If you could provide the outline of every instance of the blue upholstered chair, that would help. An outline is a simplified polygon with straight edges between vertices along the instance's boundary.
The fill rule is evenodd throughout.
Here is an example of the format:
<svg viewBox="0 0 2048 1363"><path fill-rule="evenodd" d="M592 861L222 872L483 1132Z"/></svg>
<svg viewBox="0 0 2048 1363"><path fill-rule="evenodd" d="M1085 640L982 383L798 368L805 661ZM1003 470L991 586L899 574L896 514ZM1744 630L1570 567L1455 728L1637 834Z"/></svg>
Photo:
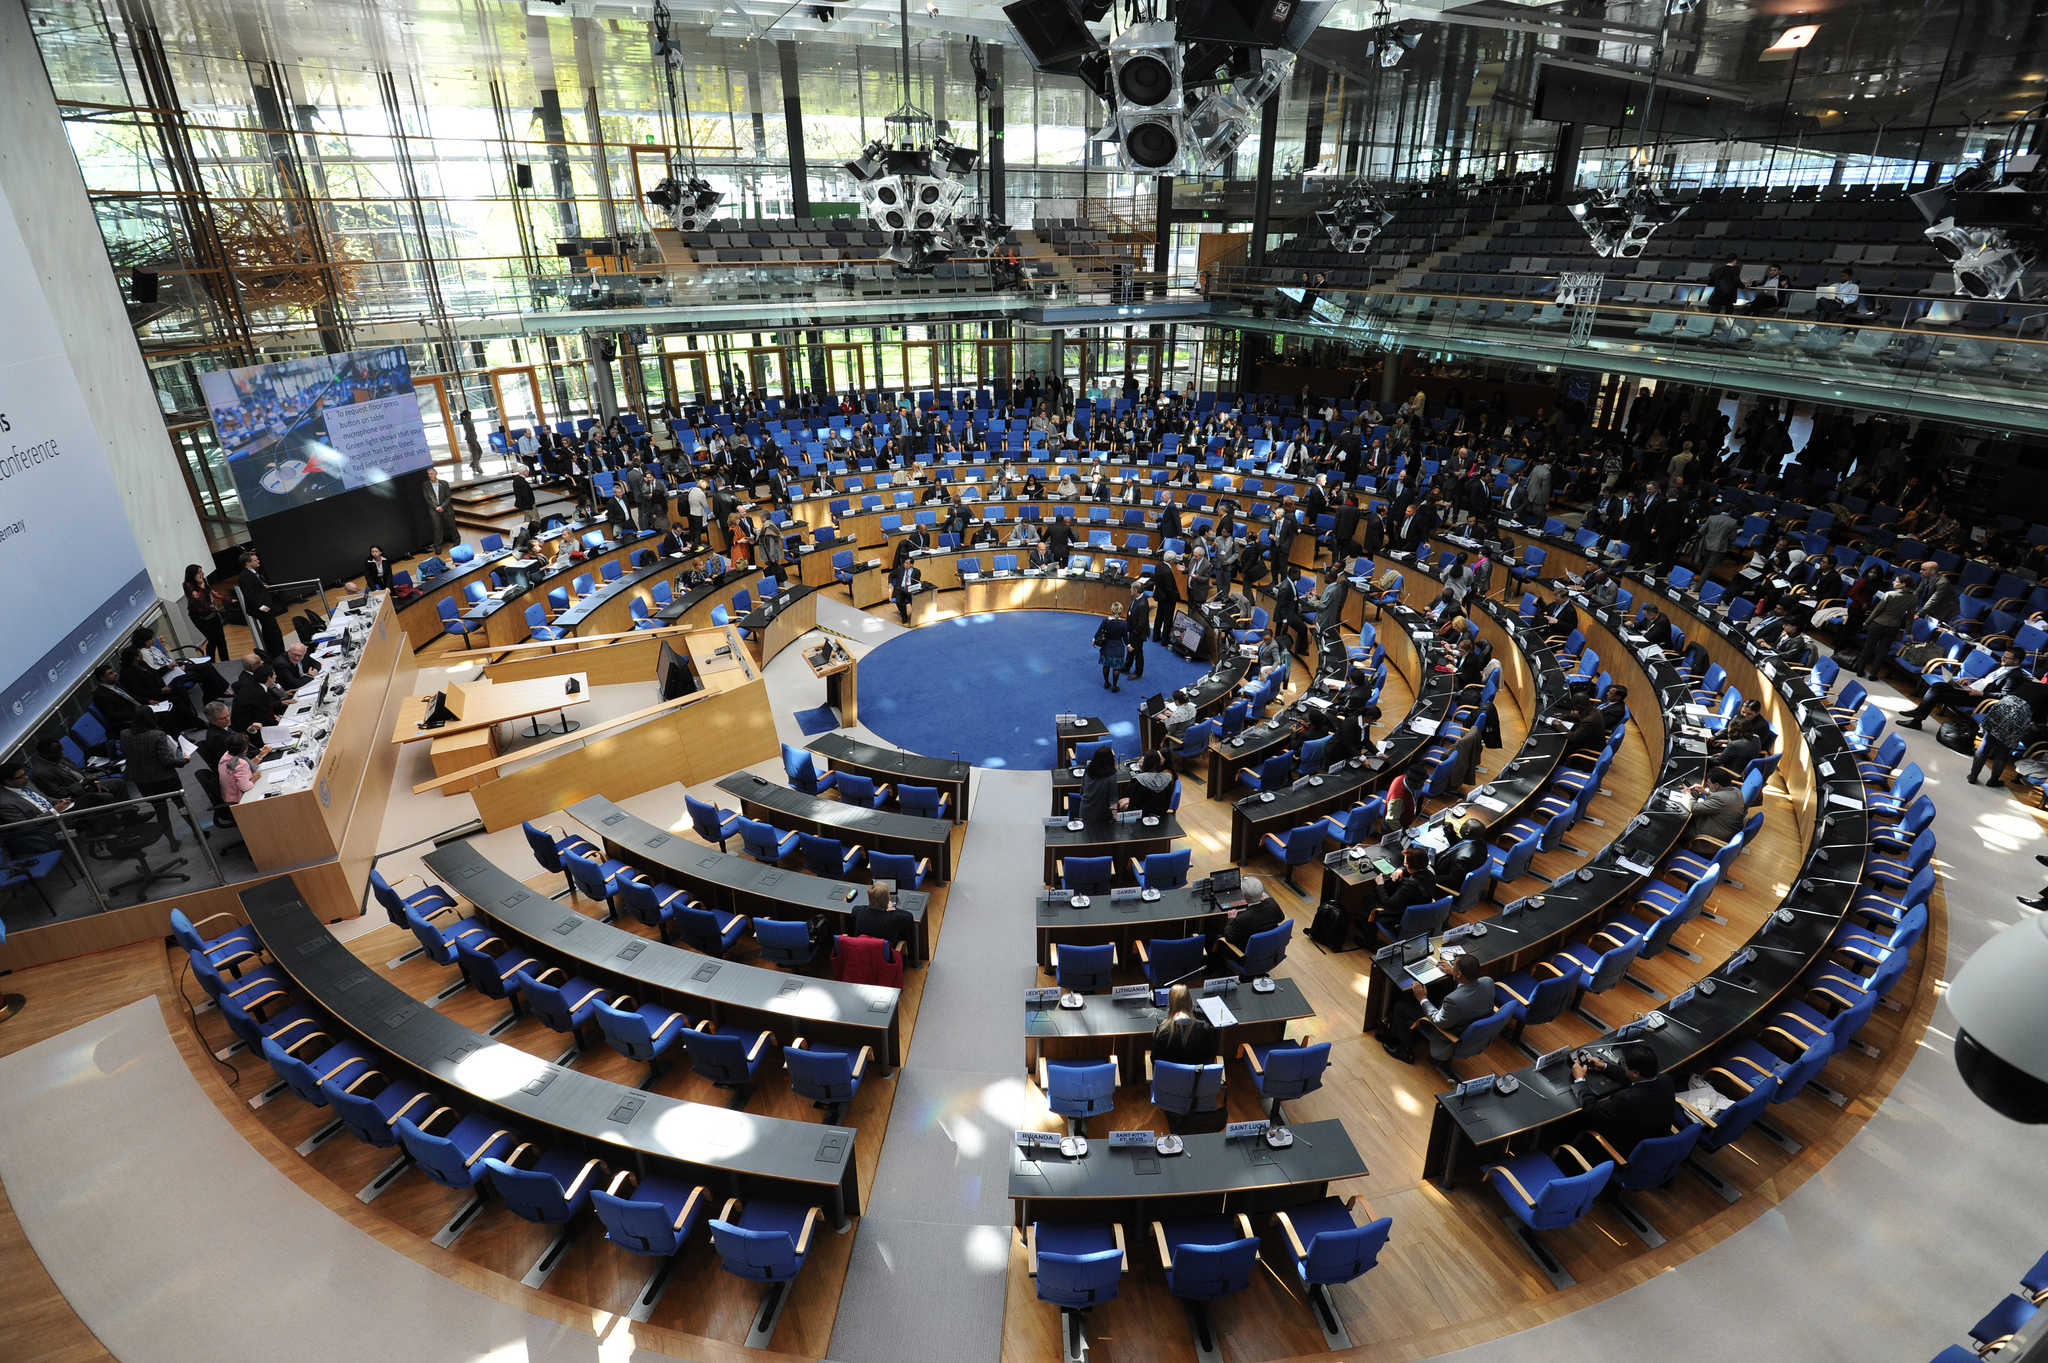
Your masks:
<svg viewBox="0 0 2048 1363"><path fill-rule="evenodd" d="M1268 1115L1275 1124L1283 1124L1282 1101L1301 1097L1320 1088L1330 1057L1330 1043L1308 1044L1305 1038L1271 1043L1245 1043L1240 1045L1239 1054L1251 1071L1253 1084L1269 1104Z"/></svg>
<svg viewBox="0 0 2048 1363"><path fill-rule="evenodd" d="M1121 1086L1120 1062L1114 1054L1107 1059L1092 1061L1060 1061L1039 1057L1038 1073L1040 1089L1046 1095L1052 1113L1067 1118L1069 1133L1086 1136L1087 1118L1111 1112L1115 1106L1117 1089Z"/></svg>
<svg viewBox="0 0 2048 1363"><path fill-rule="evenodd" d="M860 1089L866 1067L873 1057L872 1049L864 1044L856 1051L812 1045L807 1038L798 1037L782 1050L784 1066L790 1076L792 1089L798 1096L811 1099L815 1107L826 1111L825 1122L829 1125L840 1124L847 1108Z"/></svg>

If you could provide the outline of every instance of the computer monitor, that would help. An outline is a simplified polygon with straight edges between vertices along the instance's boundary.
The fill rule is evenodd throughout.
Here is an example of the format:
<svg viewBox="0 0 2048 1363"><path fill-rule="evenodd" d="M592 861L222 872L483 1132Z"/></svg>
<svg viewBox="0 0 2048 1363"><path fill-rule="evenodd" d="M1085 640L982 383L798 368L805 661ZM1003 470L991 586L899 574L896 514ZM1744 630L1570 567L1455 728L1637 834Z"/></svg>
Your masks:
<svg viewBox="0 0 2048 1363"><path fill-rule="evenodd" d="M1170 630L1173 644L1188 654L1199 653L1206 631L1202 622L1183 608L1176 607Z"/></svg>
<svg viewBox="0 0 2048 1363"><path fill-rule="evenodd" d="M696 680L686 657L676 652L671 645L664 641L658 655L656 677L661 699L667 701L689 694L696 689Z"/></svg>

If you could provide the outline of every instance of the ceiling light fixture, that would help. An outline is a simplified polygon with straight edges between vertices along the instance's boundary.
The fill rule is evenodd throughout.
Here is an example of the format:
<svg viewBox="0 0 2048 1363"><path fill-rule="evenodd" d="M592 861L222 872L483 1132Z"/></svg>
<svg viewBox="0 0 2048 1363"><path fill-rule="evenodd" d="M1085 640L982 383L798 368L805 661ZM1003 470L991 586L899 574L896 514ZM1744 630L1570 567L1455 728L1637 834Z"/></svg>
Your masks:
<svg viewBox="0 0 2048 1363"><path fill-rule="evenodd" d="M868 219L892 238L882 257L907 274L927 273L952 253L951 229L972 188L960 178L974 173L981 153L933 134L933 118L912 102L908 0L900 0L902 43L902 106L884 118L886 136L869 144L855 161L844 164Z"/></svg>
<svg viewBox="0 0 2048 1363"><path fill-rule="evenodd" d="M1396 216L1368 182L1360 182L1329 208L1318 211L1315 216L1337 251L1354 254L1365 252Z"/></svg>
<svg viewBox="0 0 2048 1363"><path fill-rule="evenodd" d="M1568 210L1586 232L1596 254L1605 257L1638 258L1652 235L1661 227L1679 219L1687 210L1687 205L1673 204L1645 180L1637 179L1622 191L1598 190L1586 199L1568 206Z"/></svg>

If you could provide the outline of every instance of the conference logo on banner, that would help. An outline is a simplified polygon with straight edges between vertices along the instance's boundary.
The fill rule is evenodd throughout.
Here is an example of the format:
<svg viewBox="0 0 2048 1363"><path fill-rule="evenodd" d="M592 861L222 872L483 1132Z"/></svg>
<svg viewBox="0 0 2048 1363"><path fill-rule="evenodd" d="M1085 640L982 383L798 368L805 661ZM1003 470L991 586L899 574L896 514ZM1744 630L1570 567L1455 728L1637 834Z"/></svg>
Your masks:
<svg viewBox="0 0 2048 1363"><path fill-rule="evenodd" d="M425 468L433 461L403 348L388 348L309 357L200 375L201 385L247 517L252 520L391 479L397 474Z"/></svg>
<svg viewBox="0 0 2048 1363"><path fill-rule="evenodd" d="M0 186L0 295L8 304L7 326L0 327L0 576L18 588L8 595L0 673L0 752L13 752L44 717L156 603L155 594L44 290L5 194Z"/></svg>

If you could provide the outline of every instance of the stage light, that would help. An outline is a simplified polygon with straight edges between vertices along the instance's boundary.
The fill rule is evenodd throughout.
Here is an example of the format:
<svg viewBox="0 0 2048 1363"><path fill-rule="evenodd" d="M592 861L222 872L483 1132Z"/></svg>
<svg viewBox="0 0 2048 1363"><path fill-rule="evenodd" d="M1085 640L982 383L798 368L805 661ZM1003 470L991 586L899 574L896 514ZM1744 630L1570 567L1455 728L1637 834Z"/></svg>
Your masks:
<svg viewBox="0 0 2048 1363"><path fill-rule="evenodd" d="M1291 52L1266 53L1264 63L1247 79L1222 87L1204 98L1188 122L1188 131L1193 145L1188 158L1194 170L1204 174L1224 165L1251 131L1263 105L1282 85L1296 60Z"/></svg>
<svg viewBox="0 0 2048 1363"><path fill-rule="evenodd" d="M1995 145L1983 162L1961 168L1949 181L1909 196L1930 225L1923 232L1949 263L1958 294L1978 298L2005 298L2023 290L2024 277L2048 244L2048 179L2040 154L2024 153L2001 157Z"/></svg>
<svg viewBox="0 0 2048 1363"><path fill-rule="evenodd" d="M1652 235L1660 228L1676 220L1687 211L1687 206L1672 204L1647 184L1635 184L1622 192L1599 190L1586 200L1568 206L1568 210L1586 232L1596 254L1609 257L1638 258Z"/></svg>
<svg viewBox="0 0 2048 1363"><path fill-rule="evenodd" d="M2030 248L2024 248L2002 241L2003 233L1992 233L1999 240L1978 247L1955 261L1953 271L1959 290L1977 298L2005 299L2020 287L2025 272L2034 262L2037 254Z"/></svg>
<svg viewBox="0 0 2048 1363"><path fill-rule="evenodd" d="M1187 139L1185 108L1180 76L1182 56L1171 22L1153 22L1130 25L1109 44L1110 79L1115 98L1114 138L1121 144L1125 168L1147 174L1172 173L1179 169Z"/></svg>
<svg viewBox="0 0 2048 1363"><path fill-rule="evenodd" d="M1328 209L1317 211L1316 216L1336 250L1348 253L1365 252L1393 219L1395 214L1369 185L1361 184L1341 198Z"/></svg>

